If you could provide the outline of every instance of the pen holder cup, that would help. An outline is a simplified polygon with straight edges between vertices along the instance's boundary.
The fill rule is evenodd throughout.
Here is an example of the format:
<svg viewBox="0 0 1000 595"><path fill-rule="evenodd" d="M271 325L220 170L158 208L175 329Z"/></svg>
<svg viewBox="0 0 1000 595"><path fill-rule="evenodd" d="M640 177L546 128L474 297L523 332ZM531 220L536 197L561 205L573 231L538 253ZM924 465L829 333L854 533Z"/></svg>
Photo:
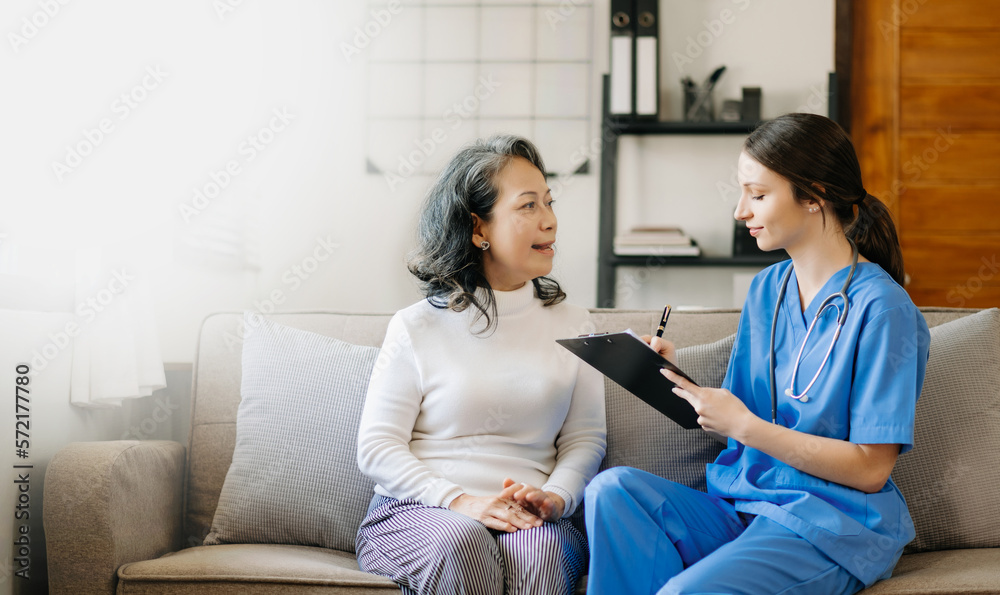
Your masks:
<svg viewBox="0 0 1000 595"><path fill-rule="evenodd" d="M684 121L695 122L709 122L714 120L714 114L712 92L698 89L685 87L683 88L684 104Z"/></svg>

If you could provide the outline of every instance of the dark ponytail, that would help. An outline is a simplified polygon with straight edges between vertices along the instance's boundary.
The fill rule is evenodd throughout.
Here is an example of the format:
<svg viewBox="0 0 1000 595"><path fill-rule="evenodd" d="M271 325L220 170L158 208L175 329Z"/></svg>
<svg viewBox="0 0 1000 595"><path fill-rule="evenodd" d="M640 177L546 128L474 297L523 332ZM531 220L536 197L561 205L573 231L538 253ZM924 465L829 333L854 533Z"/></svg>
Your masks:
<svg viewBox="0 0 1000 595"><path fill-rule="evenodd" d="M904 272L901 248L891 214L885 204L872 195L865 193L864 198L857 204L857 217L849 216L853 220L845 226L845 234L858 245L859 252L871 261L880 265L900 285L904 284ZM840 221L844 226L844 217Z"/></svg>
<svg viewBox="0 0 1000 595"><path fill-rule="evenodd" d="M743 149L754 160L790 181L798 201L822 199L831 207L847 237L853 240L864 257L880 266L901 286L904 281L902 253L892 216L885 204L864 189L857 155L848 135L837 123L823 116L805 113L790 113L763 123L745 141Z"/></svg>

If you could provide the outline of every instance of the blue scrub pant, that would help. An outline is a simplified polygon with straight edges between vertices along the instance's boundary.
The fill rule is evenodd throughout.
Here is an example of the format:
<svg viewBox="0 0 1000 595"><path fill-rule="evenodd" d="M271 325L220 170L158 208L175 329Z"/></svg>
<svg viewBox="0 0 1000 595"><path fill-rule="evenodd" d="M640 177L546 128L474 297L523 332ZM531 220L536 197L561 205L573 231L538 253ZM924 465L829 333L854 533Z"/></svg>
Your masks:
<svg viewBox="0 0 1000 595"><path fill-rule="evenodd" d="M764 517L743 517L728 501L636 469L618 466L600 473L586 489L586 522L591 554L587 595L636 594L753 594L855 594L864 584L798 535Z"/></svg>

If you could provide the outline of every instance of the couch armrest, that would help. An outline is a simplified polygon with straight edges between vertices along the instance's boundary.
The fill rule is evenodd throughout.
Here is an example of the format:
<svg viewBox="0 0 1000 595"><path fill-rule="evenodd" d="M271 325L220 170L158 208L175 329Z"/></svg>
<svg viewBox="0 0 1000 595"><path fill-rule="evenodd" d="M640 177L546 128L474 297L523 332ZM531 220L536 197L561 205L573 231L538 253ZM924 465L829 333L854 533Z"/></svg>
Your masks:
<svg viewBox="0 0 1000 595"><path fill-rule="evenodd" d="M45 477L43 513L50 593L82 595L96 594L113 595L116 588L116 571L122 564L155 558L182 547L182 494L185 454L183 445L170 441L133 441L79 442L67 444L49 462Z"/></svg>

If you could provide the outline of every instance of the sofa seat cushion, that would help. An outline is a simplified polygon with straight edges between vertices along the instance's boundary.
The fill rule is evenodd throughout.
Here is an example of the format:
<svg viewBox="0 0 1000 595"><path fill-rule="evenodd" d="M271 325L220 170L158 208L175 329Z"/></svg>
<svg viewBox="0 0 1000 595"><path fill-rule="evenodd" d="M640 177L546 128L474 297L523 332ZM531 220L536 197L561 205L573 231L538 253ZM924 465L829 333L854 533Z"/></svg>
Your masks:
<svg viewBox="0 0 1000 595"><path fill-rule="evenodd" d="M296 594L331 593L358 595L372 593L399 593L399 587L389 579L359 571L355 555L320 547L264 544L227 544L195 547L168 554L156 559L122 565L118 571L118 595L187 594L225 594L292 593Z"/></svg>
<svg viewBox="0 0 1000 595"><path fill-rule="evenodd" d="M918 595L997 594L1000 590L1000 548L978 548L974 549L945 550L904 555L898 563L891 578L877 583L867 590L862 591L860 595L893 595L897 594Z"/></svg>

